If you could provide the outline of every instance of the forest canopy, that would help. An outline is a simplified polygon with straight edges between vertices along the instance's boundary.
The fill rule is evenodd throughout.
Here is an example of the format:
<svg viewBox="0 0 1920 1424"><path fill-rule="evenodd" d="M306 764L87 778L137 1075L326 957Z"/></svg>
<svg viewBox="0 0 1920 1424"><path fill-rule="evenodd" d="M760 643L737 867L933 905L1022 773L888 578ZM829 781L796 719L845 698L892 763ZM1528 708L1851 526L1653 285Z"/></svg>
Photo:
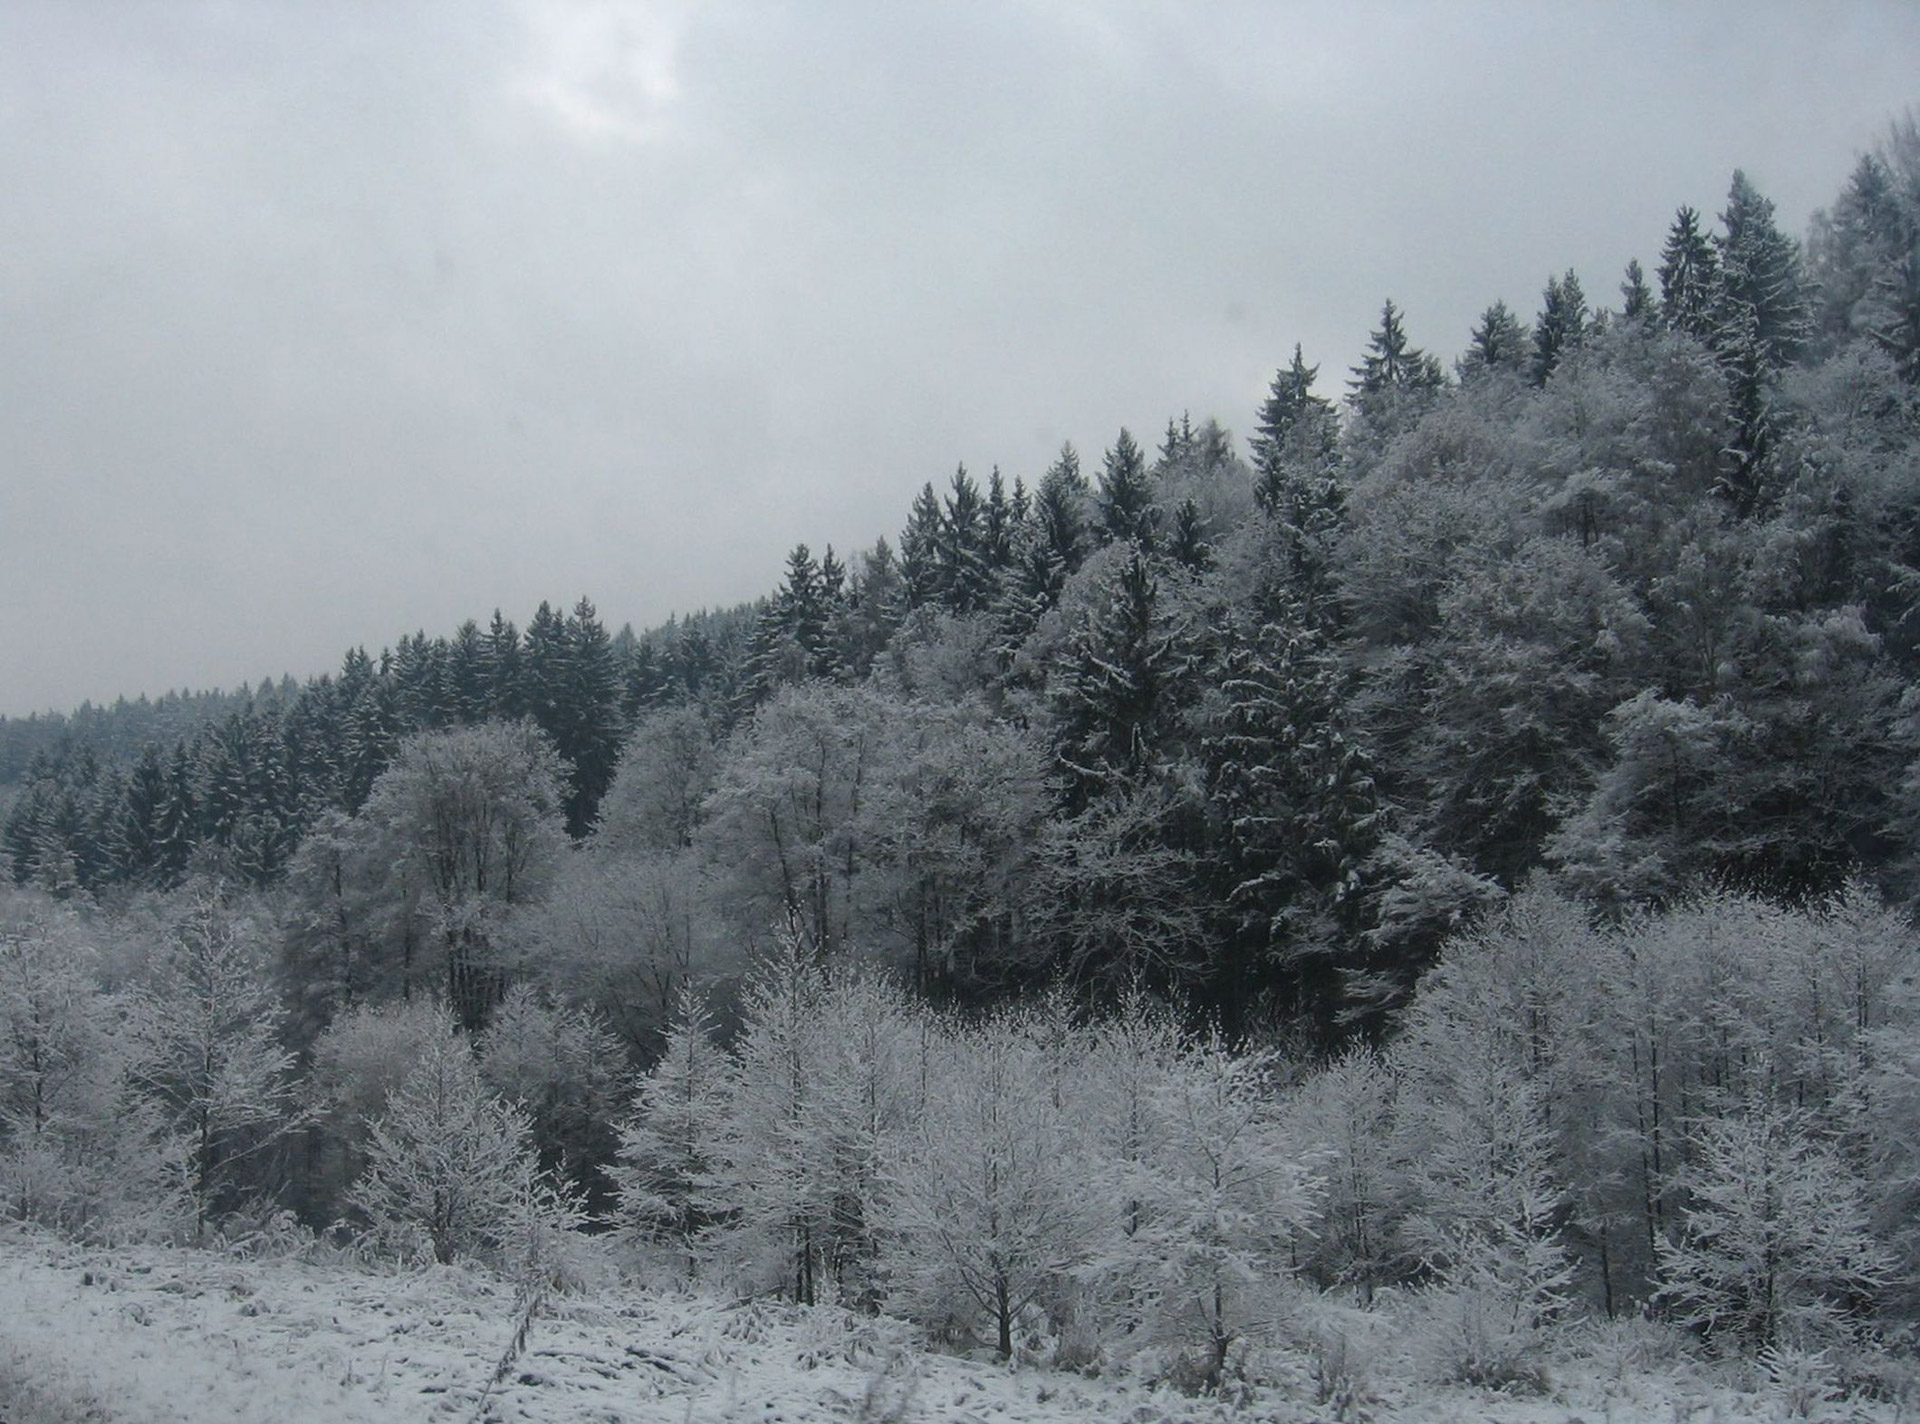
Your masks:
<svg viewBox="0 0 1920 1424"><path fill-rule="evenodd" d="M1602 303L1571 270L1548 277L1533 320L1492 301L1451 364L1413 342L1418 320L1390 299L1342 388L1293 348L1241 440L1190 414L1013 478L961 468L913 496L898 536L848 556L796 542L772 593L750 605L611 633L590 599L346 654L337 674L0 724L8 884L0 884L0 1215L92 1240L350 1238L356 1251L565 1282L591 1244L627 1251L646 1279L910 1318L931 1336L1083 1366L1159 1349L1191 1383L1220 1387L1248 1341L1279 1339L1312 1309L1404 1293L1437 1379L1538 1384L1541 1345L1568 1318L1650 1312L1718 1354L1877 1349L1913 1321L1920 1280L1920 1004L1912 913L1920 888L1920 128L1900 120L1799 242L1741 172L1712 218L1688 206Z"/></svg>

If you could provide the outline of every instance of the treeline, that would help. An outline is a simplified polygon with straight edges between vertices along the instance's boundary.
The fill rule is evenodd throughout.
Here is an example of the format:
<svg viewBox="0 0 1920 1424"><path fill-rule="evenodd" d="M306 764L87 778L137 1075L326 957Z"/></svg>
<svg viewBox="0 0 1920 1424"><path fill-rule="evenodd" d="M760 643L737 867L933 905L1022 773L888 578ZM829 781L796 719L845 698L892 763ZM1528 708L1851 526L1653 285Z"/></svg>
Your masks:
<svg viewBox="0 0 1920 1424"><path fill-rule="evenodd" d="M49 712L11 718L0 716L0 786L17 785L31 779L37 757L55 757L63 746L85 746L97 760L110 764L131 763L147 745L167 746L244 705L255 696L253 689L244 685L238 692L174 690L157 697L120 698L105 707L86 702L71 713ZM299 688L289 679L261 681L259 697L292 697Z"/></svg>
<svg viewBox="0 0 1920 1424"><path fill-rule="evenodd" d="M637 709L658 701L701 696L723 681L750 610L678 619L641 641L628 628L610 637L591 602L583 599L565 615L543 603L524 632L496 611L486 629L469 620L450 638L408 634L374 660L362 648L348 652L337 675L263 685L256 693L202 694L1 725L13 749L31 745L2 841L17 883L38 883L58 895L109 895L177 886L190 870L265 885L275 881L315 819L326 810L356 811L404 737L422 730L528 717L552 737L569 761L567 815L576 835L585 831Z"/></svg>

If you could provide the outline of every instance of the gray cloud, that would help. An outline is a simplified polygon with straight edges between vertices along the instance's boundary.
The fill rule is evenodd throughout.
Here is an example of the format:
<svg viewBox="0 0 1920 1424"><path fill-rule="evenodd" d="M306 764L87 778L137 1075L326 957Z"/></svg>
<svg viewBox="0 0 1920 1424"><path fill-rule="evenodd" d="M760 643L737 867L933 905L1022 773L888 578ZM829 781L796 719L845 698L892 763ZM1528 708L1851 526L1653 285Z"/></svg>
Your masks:
<svg viewBox="0 0 1920 1424"><path fill-rule="evenodd" d="M1450 355L1494 296L1530 311L1547 274L1572 266L1604 301L1629 256L1651 262L1675 205L1717 209L1733 167L1745 165L1793 227L1836 192L1854 156L1911 97L1920 17L1909 5L1364 5L993 3L948 7L559 0L522 4L0 4L0 382L0 712L331 667L346 646L588 592L615 624L764 592L792 542L856 546L897 528L914 488L962 461L1033 478L1066 437L1094 456L1123 422L1145 435L1185 407L1244 430L1272 370L1300 340L1335 394L1386 294L1406 307L1414 339Z"/></svg>

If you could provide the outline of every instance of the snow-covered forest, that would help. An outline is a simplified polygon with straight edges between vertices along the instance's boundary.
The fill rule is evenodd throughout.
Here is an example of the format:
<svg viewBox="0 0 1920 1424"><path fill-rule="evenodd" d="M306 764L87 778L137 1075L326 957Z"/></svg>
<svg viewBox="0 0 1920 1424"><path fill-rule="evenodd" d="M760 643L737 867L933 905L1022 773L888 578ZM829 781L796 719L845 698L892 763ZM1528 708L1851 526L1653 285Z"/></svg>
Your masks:
<svg viewBox="0 0 1920 1424"><path fill-rule="evenodd" d="M1294 349L1241 442L1218 421L1176 414L1148 448L1122 429L1098 457L927 483L895 539L846 556L798 543L765 600L613 635L590 601L347 654L336 676L0 723L7 868L0 904L0 1211L21 1241L279 1255L366 1271L474 1269L510 1284L523 1338L570 1291L806 1307L848 1331L881 1321L924 1348L1362 1417L1405 1379L1545 1394L1572 1353L1628 1338L1806 1402L1911 1402L1920 1307L1920 860L1920 127L1895 122L1800 241L1741 173L1713 215L1685 207L1602 301L1571 271L1550 278L1533 321L1496 300L1450 365L1412 342L1419 318L1389 302L1343 389Z"/></svg>

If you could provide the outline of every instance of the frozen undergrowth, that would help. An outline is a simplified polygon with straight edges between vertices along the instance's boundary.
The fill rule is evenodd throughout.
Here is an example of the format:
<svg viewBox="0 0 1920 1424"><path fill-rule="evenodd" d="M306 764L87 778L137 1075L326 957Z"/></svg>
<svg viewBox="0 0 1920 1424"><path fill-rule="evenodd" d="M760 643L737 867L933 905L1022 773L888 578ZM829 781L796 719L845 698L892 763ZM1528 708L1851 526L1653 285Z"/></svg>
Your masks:
<svg viewBox="0 0 1920 1424"><path fill-rule="evenodd" d="M515 1330L516 1299L511 1285L455 1266L384 1274L346 1263L242 1259L159 1247L88 1251L30 1232L0 1234L0 1418L12 1424L112 1421L528 1421L532 1424L894 1421L1173 1424L1177 1421L1495 1421L1540 1424L1821 1419L1897 1422L1916 1417L1915 1402L1832 1400L1817 1368L1736 1371L1678 1358L1672 1338L1643 1327L1587 1330L1549 1364L1547 1393L1515 1396L1414 1382L1387 1325L1357 1312L1331 1313L1305 1348L1252 1362L1268 1381L1227 1400L1193 1399L1134 1378L1100 1378L954 1358L917 1348L905 1325L769 1304L739 1306L618 1289L551 1299L497 1382Z"/></svg>

